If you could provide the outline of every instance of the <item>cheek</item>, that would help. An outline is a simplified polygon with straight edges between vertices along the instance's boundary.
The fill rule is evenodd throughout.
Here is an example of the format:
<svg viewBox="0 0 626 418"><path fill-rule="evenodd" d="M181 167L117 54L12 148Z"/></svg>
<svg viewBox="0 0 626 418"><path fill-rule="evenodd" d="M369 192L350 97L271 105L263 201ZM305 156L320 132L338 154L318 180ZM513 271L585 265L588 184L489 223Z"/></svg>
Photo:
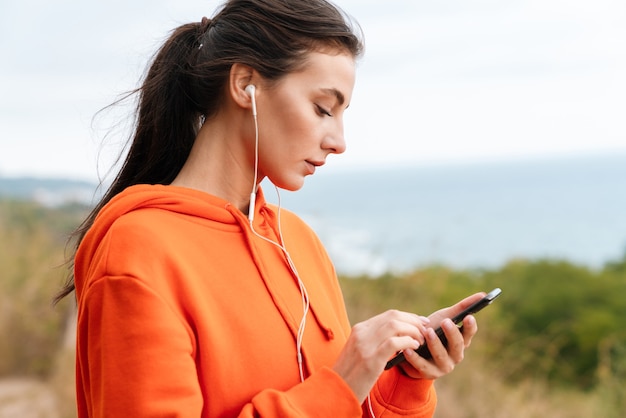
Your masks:
<svg viewBox="0 0 626 418"><path fill-rule="evenodd" d="M291 100L282 97L277 102L273 103L275 111L267 114L267 118L259 122L264 125L262 131L261 144L265 143L266 150L271 150L275 157L286 159L295 158L305 158L310 150L310 144L314 143L320 128L319 118L309 101L295 98ZM273 156L265 154L269 157Z"/></svg>
<svg viewBox="0 0 626 418"><path fill-rule="evenodd" d="M284 150L292 154L303 150L302 146L306 144L314 134L314 125L305 117L301 113L291 112L277 124L273 130L276 140Z"/></svg>

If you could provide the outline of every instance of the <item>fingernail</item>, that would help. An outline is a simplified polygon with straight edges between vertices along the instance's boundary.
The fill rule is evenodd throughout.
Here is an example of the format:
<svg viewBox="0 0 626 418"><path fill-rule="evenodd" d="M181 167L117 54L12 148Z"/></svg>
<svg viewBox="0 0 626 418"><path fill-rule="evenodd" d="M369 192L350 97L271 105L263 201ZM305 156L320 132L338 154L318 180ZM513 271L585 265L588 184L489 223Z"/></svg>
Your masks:
<svg viewBox="0 0 626 418"><path fill-rule="evenodd" d="M456 326L451 319L444 319L442 323L442 326L447 329L450 330L454 327Z"/></svg>
<svg viewBox="0 0 626 418"><path fill-rule="evenodd" d="M419 341L414 339L413 342L414 340L413 350L415 350L419 348L421 344Z"/></svg>

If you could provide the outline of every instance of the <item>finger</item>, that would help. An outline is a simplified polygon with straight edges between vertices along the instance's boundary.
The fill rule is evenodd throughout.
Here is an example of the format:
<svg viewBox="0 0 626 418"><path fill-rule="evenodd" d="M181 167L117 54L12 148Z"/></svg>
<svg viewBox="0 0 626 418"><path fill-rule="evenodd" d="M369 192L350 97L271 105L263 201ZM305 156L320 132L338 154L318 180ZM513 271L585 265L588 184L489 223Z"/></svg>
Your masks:
<svg viewBox="0 0 626 418"><path fill-rule="evenodd" d="M363 359L375 360L373 364L379 363L383 367L389 359L399 352L408 349L417 349L424 341L423 333L425 330L424 321L416 315L398 311L388 311L378 316L357 324L352 328L351 339Z"/></svg>
<svg viewBox="0 0 626 418"><path fill-rule="evenodd" d="M483 292L479 292L467 297L453 305L439 310L431 314L429 317L433 326L439 326L442 320L446 318L451 318L455 316L476 302L483 298L486 294Z"/></svg>
<svg viewBox="0 0 626 418"><path fill-rule="evenodd" d="M414 351L418 349L421 345L418 341L410 337L406 336L399 337L394 337L387 340L383 343L384 347L381 347L381 351L392 354L387 354L387 360L392 356L394 356L398 353L408 351Z"/></svg>
<svg viewBox="0 0 626 418"><path fill-rule="evenodd" d="M428 318L411 313L394 310L390 310L374 318L374 328L379 331L382 338L388 338L394 336L408 335L416 339L421 343L424 343L423 335L429 322Z"/></svg>
<svg viewBox="0 0 626 418"><path fill-rule="evenodd" d="M444 346L437 335L434 330L430 329L426 338L429 349L432 356L431 362L436 366L438 372L442 375L450 373L454 369L455 363L448 353L448 349ZM449 320L445 320L445 322L450 322ZM445 327L447 325L441 324ZM455 329L456 326L452 325ZM456 332L459 332L457 328Z"/></svg>
<svg viewBox="0 0 626 418"><path fill-rule="evenodd" d="M470 315L465 318L464 317L462 335L463 333L464 344L466 348L470 346L473 336L477 333L478 329L477 322L473 315Z"/></svg>
<svg viewBox="0 0 626 418"><path fill-rule="evenodd" d="M430 319L427 317L418 315L413 313L396 310L391 309L385 312L375 317L384 322L390 319L394 319L409 323L415 326L424 326L430 324Z"/></svg>
<svg viewBox="0 0 626 418"><path fill-rule="evenodd" d="M456 325L449 319L445 319L441 325L447 340L447 353L451 360L456 364L462 361L464 356L465 341L464 336Z"/></svg>
<svg viewBox="0 0 626 418"><path fill-rule="evenodd" d="M381 325L377 332L378 336L377 338L383 343L394 338L401 337L409 337L420 345L425 343L424 336L426 329L423 324L417 324L409 323L396 319L392 319Z"/></svg>
<svg viewBox="0 0 626 418"><path fill-rule="evenodd" d="M446 349L441 342L433 328L428 328L426 335L426 339L432 358L428 360L420 356L416 352L409 350L405 350L404 355L406 360L406 364L400 364L400 366L406 374L412 377L419 377L429 379L436 379L452 371L454 367L454 363L449 357Z"/></svg>
<svg viewBox="0 0 626 418"><path fill-rule="evenodd" d="M433 379L439 377L436 367L427 360L420 356L413 350L405 350L403 353L406 361L398 365L407 376L414 378L422 378Z"/></svg>

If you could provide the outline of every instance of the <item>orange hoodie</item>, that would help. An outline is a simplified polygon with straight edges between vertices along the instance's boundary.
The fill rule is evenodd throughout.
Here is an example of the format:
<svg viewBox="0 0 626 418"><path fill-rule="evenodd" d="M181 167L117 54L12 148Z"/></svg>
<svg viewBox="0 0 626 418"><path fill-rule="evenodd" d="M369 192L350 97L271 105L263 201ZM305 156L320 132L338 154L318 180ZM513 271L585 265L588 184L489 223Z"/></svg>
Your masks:
<svg viewBox="0 0 626 418"><path fill-rule="evenodd" d="M300 382L295 341L302 313L302 301L299 287L280 248L253 234L246 216L228 202L199 191L177 187L140 185L128 188L104 207L82 242L75 258L75 279L78 304L77 371L78 417L356 417L368 414L346 384L331 368L349 335L350 327L334 268L318 238L299 218L284 209L280 213L285 244L312 301L303 339L304 382ZM395 368L383 373L372 392L371 400L376 417L408 416L431 417L437 400L431 381L408 379ZM278 241L277 213L259 193L255 210L254 230L269 239Z"/></svg>

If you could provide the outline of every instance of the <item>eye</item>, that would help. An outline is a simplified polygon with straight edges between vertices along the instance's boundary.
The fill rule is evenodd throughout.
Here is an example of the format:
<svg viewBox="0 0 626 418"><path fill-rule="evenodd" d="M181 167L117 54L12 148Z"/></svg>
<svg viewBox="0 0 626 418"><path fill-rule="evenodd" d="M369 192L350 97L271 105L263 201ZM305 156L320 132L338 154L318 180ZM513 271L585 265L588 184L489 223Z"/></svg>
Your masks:
<svg viewBox="0 0 626 418"><path fill-rule="evenodd" d="M316 104L317 112L320 116L326 116L331 117L333 116L331 112L328 110L321 106Z"/></svg>

